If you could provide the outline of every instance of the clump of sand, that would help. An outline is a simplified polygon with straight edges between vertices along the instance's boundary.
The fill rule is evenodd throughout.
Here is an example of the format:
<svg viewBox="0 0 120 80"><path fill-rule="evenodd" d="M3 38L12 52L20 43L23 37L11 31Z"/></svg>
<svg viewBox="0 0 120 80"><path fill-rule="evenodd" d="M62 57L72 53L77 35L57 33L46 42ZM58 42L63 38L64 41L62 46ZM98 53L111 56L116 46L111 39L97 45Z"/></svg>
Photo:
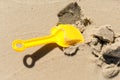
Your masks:
<svg viewBox="0 0 120 80"><path fill-rule="evenodd" d="M112 28L112 26L110 25L104 25L99 27L91 28L89 27L91 26L88 26L92 24L91 19L84 17L82 13L81 7L75 2L76 3L71 3L66 7L58 13L58 17L59 19L58 24L72 24L76 26L83 34L85 39L85 43L82 45L87 44L87 46L90 46L91 50L91 55L92 53L95 57L95 61L96 65L99 65L97 66L101 67L103 75L104 76L108 78L114 77L115 76L119 73L120 69L119 70L120 62L120 35L116 33L115 32ZM63 51L66 55L71 56L75 55L79 49L81 44L76 44L78 45L74 45L67 48L63 48Z"/></svg>
<svg viewBox="0 0 120 80"><path fill-rule="evenodd" d="M98 66L102 68L103 75L108 78L114 77L115 76L119 73L120 69L119 70L120 60L120 45L119 36L116 36L116 34L114 30L113 31L110 25L102 25L104 26L97 27L93 29L90 29L93 31L88 32L89 30L85 30L87 31L87 34L89 34L89 36L85 34L88 39L88 37L90 38L86 41L86 45L87 43L92 49L92 54L96 57L98 58L95 61L95 62Z"/></svg>

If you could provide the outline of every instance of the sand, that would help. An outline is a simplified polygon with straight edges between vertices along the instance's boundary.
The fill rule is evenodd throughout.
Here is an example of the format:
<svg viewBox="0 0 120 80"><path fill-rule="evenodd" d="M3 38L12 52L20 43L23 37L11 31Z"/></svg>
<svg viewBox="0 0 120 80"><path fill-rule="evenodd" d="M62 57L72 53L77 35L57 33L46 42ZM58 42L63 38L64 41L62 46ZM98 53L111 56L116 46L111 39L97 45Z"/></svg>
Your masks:
<svg viewBox="0 0 120 80"><path fill-rule="evenodd" d="M119 67L117 67L117 64L107 64L102 61L101 62L101 57L99 57L103 53L94 54L96 55L90 54L94 51L93 50L90 45L89 47L87 43L81 44L79 45L79 49L75 55L73 56L68 56L64 54L60 47L59 47L55 44L50 44L45 46L41 46L30 48L24 51L19 53L15 51L11 48L11 44L13 40L18 39L28 39L30 38L43 36L49 34L51 27L55 26L58 22L59 20L57 16L59 12L65 8L69 3L74 2L76 1L74 0L43 0L45 1L39 0L1 0L0 3L0 50L0 80L41 80L39 79L46 80L109 80L107 79L114 80L119 80L120 78L120 74L118 73ZM120 4L119 6L120 1L118 0L77 0L78 3L81 8L82 12L83 15L84 13L84 18L86 17L92 21L92 24L87 26L87 27L84 32L84 36L89 35L95 27L98 27L106 25L111 25L112 30L116 33L120 33L119 23L120 21ZM25 66L25 62L23 62L23 59L25 59L26 55L31 55L33 60L35 61L35 63L32 67L30 66ZM85 38L86 42L90 42L89 37L87 37L87 39ZM119 38L118 38L114 41L119 42ZM109 44L109 45L114 44L114 42L110 43ZM114 72L112 73L111 74L111 70ZM110 78L111 76L110 75L112 74L112 78ZM95 55L98 56L98 57L95 57ZM31 61L31 59L28 60ZM110 67L111 69L108 69Z"/></svg>

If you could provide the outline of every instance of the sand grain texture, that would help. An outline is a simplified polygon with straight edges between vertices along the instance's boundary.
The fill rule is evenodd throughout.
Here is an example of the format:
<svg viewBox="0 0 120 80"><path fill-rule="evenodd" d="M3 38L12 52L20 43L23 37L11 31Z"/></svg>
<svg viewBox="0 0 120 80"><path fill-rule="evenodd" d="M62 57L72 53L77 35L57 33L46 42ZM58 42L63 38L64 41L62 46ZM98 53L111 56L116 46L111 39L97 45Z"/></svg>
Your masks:
<svg viewBox="0 0 120 80"><path fill-rule="evenodd" d="M0 80L97 80L107 80L103 75L101 70L102 69L97 66L96 65L94 61L95 57L91 54L91 48L85 44L81 45L80 44L79 50L76 55L72 56L73 57L65 56L64 53L57 47L50 51L49 53L42 57L38 60L33 68L28 68L24 66L23 61L24 56L28 54L32 54L43 46L39 47L30 48L25 51L21 53L16 52L11 48L11 44L13 40L18 39L25 39L42 36L50 34L49 33L49 31L51 27L57 24L58 20L57 16L58 12L71 2L75 1L73 0L0 0ZM119 25L120 19L120 4L119 6L120 1L118 0L80 0L79 4L81 8L84 15L90 18L93 22L93 24L87 27L87 29L91 29L97 26L98 27L102 25L109 24L115 27L112 27L115 32L119 33L120 31L120 23ZM120 78L120 74L119 74L115 77L110 79L113 80L119 80Z"/></svg>

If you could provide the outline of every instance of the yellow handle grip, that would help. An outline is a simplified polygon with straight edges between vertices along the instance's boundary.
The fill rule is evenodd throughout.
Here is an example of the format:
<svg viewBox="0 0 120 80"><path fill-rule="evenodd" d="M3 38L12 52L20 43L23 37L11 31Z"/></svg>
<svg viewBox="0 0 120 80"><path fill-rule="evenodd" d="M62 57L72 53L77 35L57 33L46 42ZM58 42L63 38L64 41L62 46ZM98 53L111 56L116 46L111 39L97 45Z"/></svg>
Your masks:
<svg viewBox="0 0 120 80"><path fill-rule="evenodd" d="M50 36L41 37L39 38L35 38L27 40L17 40L13 41L12 46L13 49L20 52L20 51L24 51L26 48L31 47L38 46L39 45L51 43L55 43L55 41L54 36L50 35Z"/></svg>

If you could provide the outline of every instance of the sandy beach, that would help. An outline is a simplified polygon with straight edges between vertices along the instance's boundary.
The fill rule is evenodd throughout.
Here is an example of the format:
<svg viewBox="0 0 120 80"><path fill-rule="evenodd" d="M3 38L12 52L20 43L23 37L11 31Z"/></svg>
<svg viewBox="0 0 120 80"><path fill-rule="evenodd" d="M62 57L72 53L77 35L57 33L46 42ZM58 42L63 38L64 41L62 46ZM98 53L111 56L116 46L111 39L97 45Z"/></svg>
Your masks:
<svg viewBox="0 0 120 80"><path fill-rule="evenodd" d="M113 50L113 53L116 49L117 50L116 55L117 53L120 60L120 42L120 7L120 0L0 0L0 80L119 80L120 78L120 66L118 66L119 62L114 63L114 61L108 64L107 61L101 63L102 60L97 62L97 60L102 57L99 58L99 55L104 55L102 54L107 53L107 49ZM62 48L55 44L50 44L29 48L27 49L23 52L17 52L12 49L12 42L16 39L27 39L44 36L50 34L50 30L53 26L57 25L59 20L58 15L58 13L71 3L75 3L73 2L77 2L78 6L80 6L81 10L81 13L85 16L82 18L88 18L91 22L91 24L86 26L84 30L82 33L85 38L85 43L80 44L78 48L80 49L76 52L74 56L69 56L64 54L62 50ZM102 30L108 31L111 35L109 35L108 34L108 38L104 37L104 31L103 34L98 33L95 33L95 40L97 35L97 39L103 40L106 41L102 43L98 42L102 46L100 50L94 54L92 54L94 45L93 46L92 41L88 40L92 38L89 36L95 32L91 30L95 28L99 31ZM25 61L29 56L33 58L35 63L31 66L27 65ZM114 69L112 67L113 73L111 71L106 71L106 66L107 66L111 65L115 66ZM108 25L112 28L107 27L105 26ZM113 37L109 37L109 36L113 35ZM113 41L111 41L111 38L113 38ZM115 47L116 48L111 48L111 47ZM106 44L108 44L107 46L106 48ZM28 63L31 61L30 59ZM102 65L102 64L102 63L106 65ZM103 26L103 28L100 27ZM111 55L114 56L114 54Z"/></svg>

